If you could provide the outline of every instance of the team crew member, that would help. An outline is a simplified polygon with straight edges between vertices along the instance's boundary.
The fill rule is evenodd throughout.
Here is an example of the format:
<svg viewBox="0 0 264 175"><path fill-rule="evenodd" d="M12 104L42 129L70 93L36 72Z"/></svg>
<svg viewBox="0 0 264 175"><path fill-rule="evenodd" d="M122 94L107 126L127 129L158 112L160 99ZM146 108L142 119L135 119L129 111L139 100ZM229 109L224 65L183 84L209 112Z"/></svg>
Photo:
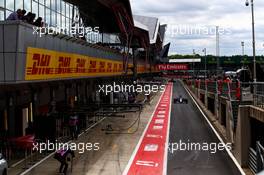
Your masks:
<svg viewBox="0 0 264 175"><path fill-rule="evenodd" d="M73 152L70 148L66 149L63 148L59 150L55 153L54 158L60 162L61 164L59 169L59 173L64 173L62 174L66 175L68 168L68 162L72 161L72 160L69 156L69 155L73 158L75 157L74 150Z"/></svg>
<svg viewBox="0 0 264 175"><path fill-rule="evenodd" d="M73 140L78 138L78 125L79 119L78 121L78 116L75 112L75 114L70 116L69 123L70 130L71 134L71 136Z"/></svg>

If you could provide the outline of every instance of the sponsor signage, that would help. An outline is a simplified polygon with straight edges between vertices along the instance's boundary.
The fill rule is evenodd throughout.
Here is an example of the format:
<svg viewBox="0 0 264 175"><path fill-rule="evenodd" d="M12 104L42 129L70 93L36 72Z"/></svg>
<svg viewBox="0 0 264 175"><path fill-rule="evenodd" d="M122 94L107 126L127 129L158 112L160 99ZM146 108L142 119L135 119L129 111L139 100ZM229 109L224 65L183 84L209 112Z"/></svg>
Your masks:
<svg viewBox="0 0 264 175"><path fill-rule="evenodd" d="M26 65L25 76L25 80L44 80L53 79L70 78L87 77L110 76L119 75L123 74L123 61L117 61L106 59L96 58L88 56L70 53L61 52L43 49L29 47L27 50ZM145 72L145 66L138 65L137 69L139 74ZM133 73L129 70L129 74ZM130 63L129 66L133 66Z"/></svg>
<svg viewBox="0 0 264 175"><path fill-rule="evenodd" d="M162 70L188 70L188 65L186 64L160 64L156 66L159 68L157 69Z"/></svg>

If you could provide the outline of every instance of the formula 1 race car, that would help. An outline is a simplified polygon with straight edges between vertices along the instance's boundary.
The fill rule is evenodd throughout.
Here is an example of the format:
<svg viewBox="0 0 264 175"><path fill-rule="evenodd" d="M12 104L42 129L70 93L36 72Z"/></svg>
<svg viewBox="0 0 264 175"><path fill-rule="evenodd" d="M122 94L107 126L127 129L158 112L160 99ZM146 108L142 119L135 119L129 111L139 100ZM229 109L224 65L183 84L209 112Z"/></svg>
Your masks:
<svg viewBox="0 0 264 175"><path fill-rule="evenodd" d="M177 104L188 104L188 99L186 98L181 97L183 96L179 96L179 97L174 99L174 103Z"/></svg>

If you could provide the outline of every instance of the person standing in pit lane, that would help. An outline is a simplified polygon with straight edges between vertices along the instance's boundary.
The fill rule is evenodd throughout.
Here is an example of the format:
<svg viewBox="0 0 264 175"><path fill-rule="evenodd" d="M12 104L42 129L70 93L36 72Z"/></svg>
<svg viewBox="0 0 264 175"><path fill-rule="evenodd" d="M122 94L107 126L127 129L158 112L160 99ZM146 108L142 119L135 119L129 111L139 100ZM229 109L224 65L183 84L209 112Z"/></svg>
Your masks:
<svg viewBox="0 0 264 175"><path fill-rule="evenodd" d="M73 151L67 146L65 147L64 147L57 151L56 152L54 156L54 158L60 162L59 174L60 173L61 173L65 175L67 174L67 172L69 164L70 163L72 164L73 163L73 159L75 156L74 151Z"/></svg>

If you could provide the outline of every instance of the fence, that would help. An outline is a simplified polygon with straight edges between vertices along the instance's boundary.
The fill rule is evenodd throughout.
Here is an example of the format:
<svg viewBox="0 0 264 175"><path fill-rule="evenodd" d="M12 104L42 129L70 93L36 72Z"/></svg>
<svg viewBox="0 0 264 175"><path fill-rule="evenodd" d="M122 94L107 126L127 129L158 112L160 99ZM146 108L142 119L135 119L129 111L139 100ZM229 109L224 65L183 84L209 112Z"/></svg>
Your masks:
<svg viewBox="0 0 264 175"><path fill-rule="evenodd" d="M249 149L249 161L248 163L251 170L256 174L262 171L263 169L264 171L264 148L258 140L256 143L256 150L252 148Z"/></svg>
<svg viewBox="0 0 264 175"><path fill-rule="evenodd" d="M252 100L254 106L259 107L263 109L264 109L264 82L259 82L255 83L243 83L241 84L242 98ZM254 88L255 90L255 95L254 92Z"/></svg>
<svg viewBox="0 0 264 175"><path fill-rule="evenodd" d="M225 97L230 98L230 100L240 100L241 98L241 86L239 82L232 82L222 81L200 80L188 80L187 79L186 84L193 87L193 85L197 88L204 90L211 93L218 94Z"/></svg>

